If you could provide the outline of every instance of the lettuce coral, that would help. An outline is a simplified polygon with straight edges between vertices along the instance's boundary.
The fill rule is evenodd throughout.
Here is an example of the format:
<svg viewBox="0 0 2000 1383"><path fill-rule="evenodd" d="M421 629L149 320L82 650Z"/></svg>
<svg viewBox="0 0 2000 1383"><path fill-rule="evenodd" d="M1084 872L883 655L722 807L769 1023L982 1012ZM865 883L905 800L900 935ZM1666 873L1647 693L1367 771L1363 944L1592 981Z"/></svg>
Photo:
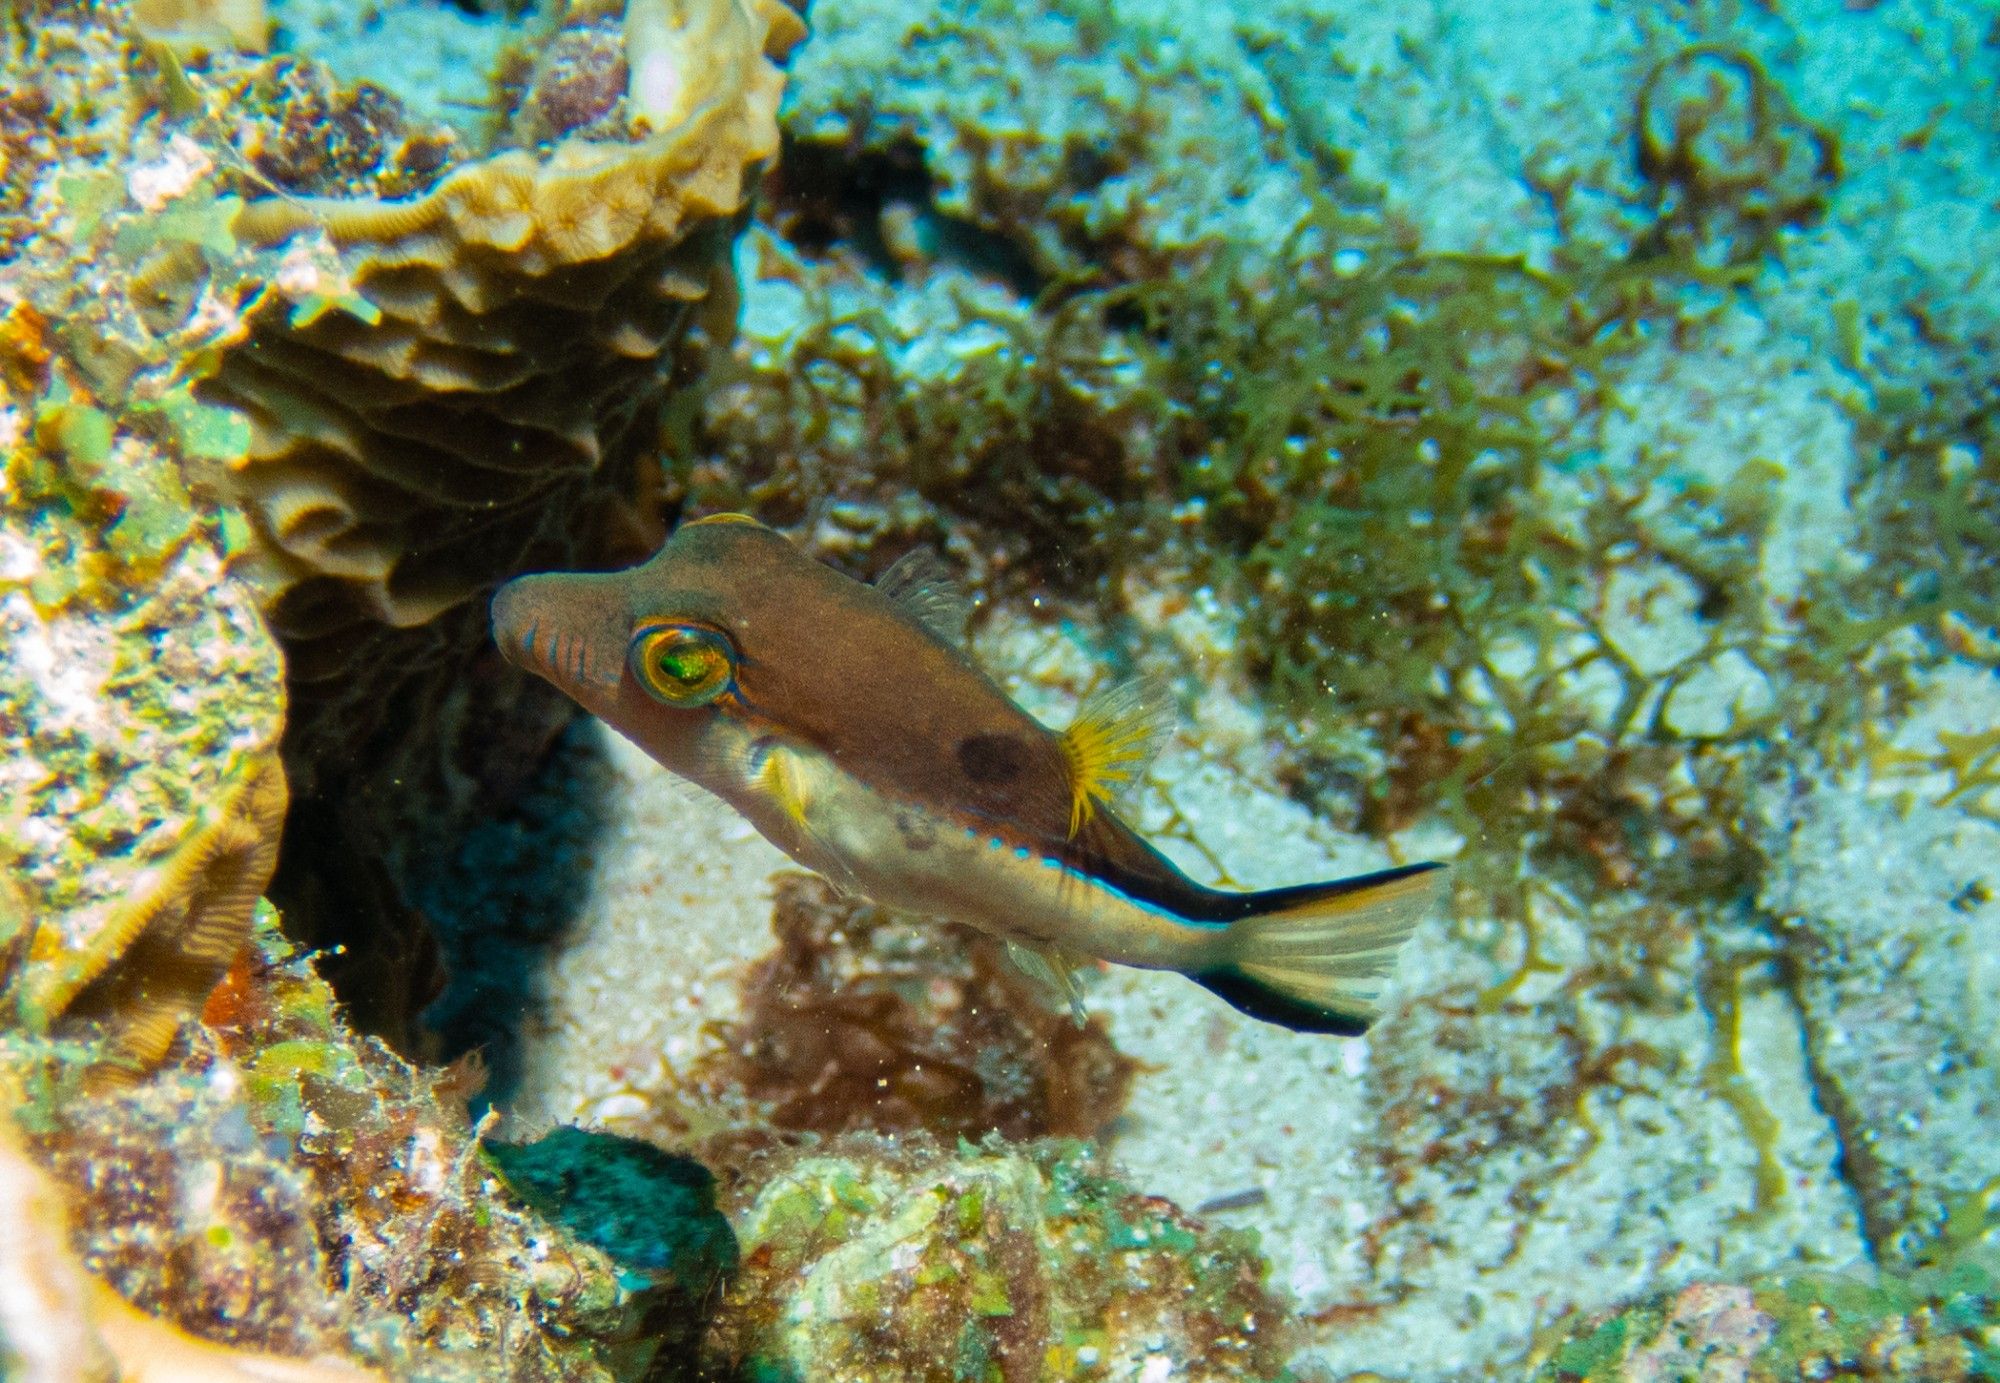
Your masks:
<svg viewBox="0 0 2000 1383"><path fill-rule="evenodd" d="M387 92L339 86L307 58L214 51L196 69L120 6L33 5L0 39L8 115L41 132L1 158L0 441L6 461L0 591L21 687L0 686L29 733L12 765L24 817L4 823L9 855L26 861L34 908L55 908L20 966L19 994L39 1026L66 1003L139 935L174 936L199 963L156 985L138 1056L155 1057L229 951L223 939L267 882L285 795L314 809L338 861L288 852L309 879L361 879L337 905L317 886L293 887L301 930L347 943L371 977L365 1019L398 1031L427 984L419 926L387 877L410 822L445 819L494 772L483 756L511 717L531 750L563 712L505 673L465 678L484 638L476 596L529 563L587 561L660 520L640 463L653 444L648 421L686 364L729 330L734 298L727 248L758 167L775 153L781 60L804 27L778 0L644 1L625 8L581 3L551 13L554 34L606 26L625 35L615 121L583 133L537 129L522 111L479 151L407 117ZM144 703L151 762L124 768L118 728ZM220 838L192 806L241 803L254 829ZM141 881L129 917L76 913L119 891L113 878ZM172 649L169 681L134 675L147 638ZM99 796L120 807L93 847L76 827ZM229 927L198 919L194 897L226 898ZM68 663L61 679L31 676L35 648ZM198 623L220 621L224 641L184 650ZM235 872L226 886L179 862L198 856ZM140 990L109 986L104 1011L130 1009ZM189 629L181 638L153 617L163 605ZM136 804L118 791L127 778L157 800ZM212 587L214 612L196 611L195 584ZM284 721L284 781L269 766Z"/></svg>

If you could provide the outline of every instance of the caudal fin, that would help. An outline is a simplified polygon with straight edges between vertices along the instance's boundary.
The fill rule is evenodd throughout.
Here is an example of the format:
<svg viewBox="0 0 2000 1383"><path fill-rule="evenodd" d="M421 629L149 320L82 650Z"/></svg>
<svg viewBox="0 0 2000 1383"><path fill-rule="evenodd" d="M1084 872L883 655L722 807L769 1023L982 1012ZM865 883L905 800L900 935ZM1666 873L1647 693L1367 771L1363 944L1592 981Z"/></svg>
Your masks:
<svg viewBox="0 0 2000 1383"><path fill-rule="evenodd" d="M1247 1015L1299 1031L1360 1035L1378 1014L1381 991L1400 951L1436 893L1444 866L1427 862L1337 881L1271 890L1244 897L1248 912L1228 927L1232 963L1191 977Z"/></svg>

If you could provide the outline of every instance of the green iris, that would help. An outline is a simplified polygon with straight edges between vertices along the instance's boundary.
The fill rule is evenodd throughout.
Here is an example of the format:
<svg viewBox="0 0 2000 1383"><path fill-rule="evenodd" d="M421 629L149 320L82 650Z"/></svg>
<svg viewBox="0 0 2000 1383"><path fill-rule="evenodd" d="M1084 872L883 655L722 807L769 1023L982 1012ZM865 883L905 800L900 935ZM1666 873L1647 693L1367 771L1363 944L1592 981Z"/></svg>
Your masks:
<svg viewBox="0 0 2000 1383"><path fill-rule="evenodd" d="M631 664L640 682L654 697L676 707L698 707L714 701L729 688L735 673L735 654L726 636L713 629L692 625L671 624L642 626L632 640Z"/></svg>

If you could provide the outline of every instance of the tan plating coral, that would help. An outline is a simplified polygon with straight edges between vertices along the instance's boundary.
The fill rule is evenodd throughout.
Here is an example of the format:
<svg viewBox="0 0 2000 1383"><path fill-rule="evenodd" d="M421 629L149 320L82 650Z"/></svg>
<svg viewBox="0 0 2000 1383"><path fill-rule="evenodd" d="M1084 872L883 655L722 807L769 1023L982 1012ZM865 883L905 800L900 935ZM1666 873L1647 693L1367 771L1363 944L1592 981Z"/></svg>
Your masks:
<svg viewBox="0 0 2000 1383"><path fill-rule="evenodd" d="M523 734L507 720L519 685L467 672L483 643L482 591L529 565L582 559L634 491L690 326L727 334L735 311L728 248L758 165L777 151L778 59L803 35L800 19L776 0L583 0L561 18L573 64L525 87L512 148L451 168L459 143L405 121L390 97L341 89L305 59L216 56L203 72L184 73L121 4L102 13L39 3L0 54L8 80L53 113L34 160L0 167L0 367L0 718L0 852L18 896L0 900L0 989L8 1020L47 1032L71 1012L104 1020L120 1065L156 1062L229 962L271 873L289 792L323 810L303 844L327 843L327 871L366 886L325 903L322 916L373 918L407 820L447 817L493 757L526 762L548 717ZM366 993L423 987L410 947Z"/></svg>
<svg viewBox="0 0 2000 1383"><path fill-rule="evenodd" d="M701 302L734 311L720 239L745 201L749 168L775 154L781 74L772 61L802 36L800 20L776 0L635 0L627 12L628 99L637 129L659 128L633 143L567 139L543 154L515 148L455 169L425 196L402 201L269 198L244 207L234 233L249 245L330 241L346 280L320 283L300 258L300 280L256 322L255 345L229 356L215 390L250 412L256 437L237 479L278 585L303 587L279 601L279 625L296 642L362 618L401 628L425 623L502 577L543 532L550 499L632 444L644 403L664 391L671 348ZM309 679L324 671L307 649L294 675Z"/></svg>

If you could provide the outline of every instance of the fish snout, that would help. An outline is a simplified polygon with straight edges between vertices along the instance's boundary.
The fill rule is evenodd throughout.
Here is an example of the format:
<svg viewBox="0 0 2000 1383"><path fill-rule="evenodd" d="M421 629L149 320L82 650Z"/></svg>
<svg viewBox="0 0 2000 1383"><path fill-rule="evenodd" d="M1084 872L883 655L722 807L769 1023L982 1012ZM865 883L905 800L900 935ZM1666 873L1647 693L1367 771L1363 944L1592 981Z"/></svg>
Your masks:
<svg viewBox="0 0 2000 1383"><path fill-rule="evenodd" d="M596 584L602 580L561 573L546 573L520 577L503 585L493 596L490 611L491 635L505 658L542 677L591 708L604 695L615 690L622 672L624 645L622 631L607 612L616 606Z"/></svg>
<svg viewBox="0 0 2000 1383"><path fill-rule="evenodd" d="M534 596L531 587L536 577L522 577L505 583L493 595L490 606L490 634L497 647L508 660L531 671L542 672L533 655L534 642L538 634Z"/></svg>

